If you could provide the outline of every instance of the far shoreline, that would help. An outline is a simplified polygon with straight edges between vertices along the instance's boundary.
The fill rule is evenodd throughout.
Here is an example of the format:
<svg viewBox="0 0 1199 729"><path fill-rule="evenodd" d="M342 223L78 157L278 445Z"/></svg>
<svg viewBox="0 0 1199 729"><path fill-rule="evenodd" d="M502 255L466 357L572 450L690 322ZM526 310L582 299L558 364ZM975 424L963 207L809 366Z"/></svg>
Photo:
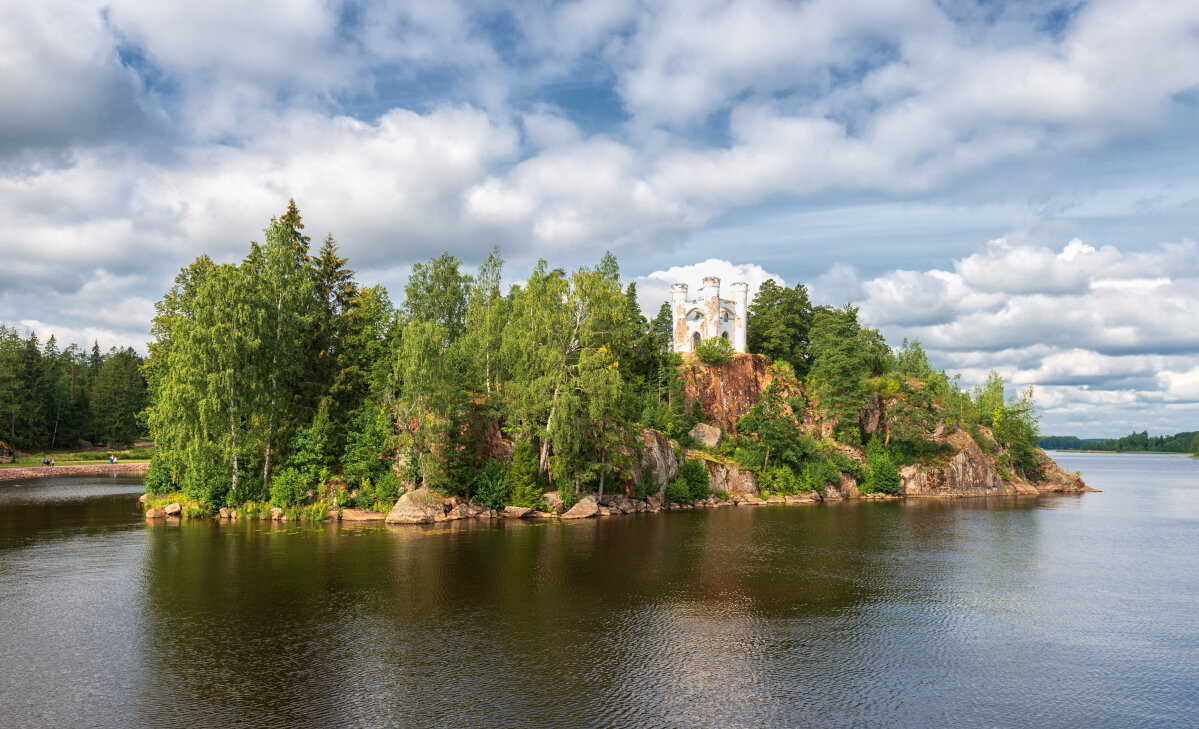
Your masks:
<svg viewBox="0 0 1199 729"><path fill-rule="evenodd" d="M148 469L149 461L137 461L135 462L120 462L113 464L106 462L98 462L94 464L70 464L58 466L37 466L4 468L0 469L0 481L10 481L59 475L144 475Z"/></svg>

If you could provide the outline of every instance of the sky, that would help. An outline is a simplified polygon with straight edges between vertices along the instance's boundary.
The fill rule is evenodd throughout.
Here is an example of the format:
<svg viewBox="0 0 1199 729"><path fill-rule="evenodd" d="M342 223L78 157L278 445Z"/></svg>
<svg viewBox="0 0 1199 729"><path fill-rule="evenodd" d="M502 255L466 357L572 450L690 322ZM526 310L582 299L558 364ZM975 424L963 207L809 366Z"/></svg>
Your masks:
<svg viewBox="0 0 1199 729"><path fill-rule="evenodd" d="M282 1L0 0L0 322L64 341L145 348L154 307L180 268L202 253L233 262L294 197L315 241L331 231L363 284L384 283L398 301L411 264L448 250L473 267L497 244L515 281L541 257L565 268L593 264L610 249L651 316L676 280L697 285L702 277L808 286L816 303L853 304L894 344L918 337L935 365L975 385L994 367L1020 389L1033 385L1044 432L1094 437L1199 429L1199 3L1186 0L985 2L904 0L471 2Z"/></svg>

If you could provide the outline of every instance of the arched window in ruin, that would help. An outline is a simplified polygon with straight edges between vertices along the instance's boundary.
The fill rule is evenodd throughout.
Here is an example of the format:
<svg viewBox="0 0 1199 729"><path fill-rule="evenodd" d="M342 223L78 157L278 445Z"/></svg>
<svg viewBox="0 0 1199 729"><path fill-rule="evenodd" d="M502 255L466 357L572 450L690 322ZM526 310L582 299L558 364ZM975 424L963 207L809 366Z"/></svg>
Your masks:
<svg viewBox="0 0 1199 729"><path fill-rule="evenodd" d="M692 346L693 352L697 348L701 339L699 331L692 334Z"/></svg>
<svg viewBox="0 0 1199 729"><path fill-rule="evenodd" d="M727 331L723 332L721 332L721 337L727 341L730 339Z"/></svg>

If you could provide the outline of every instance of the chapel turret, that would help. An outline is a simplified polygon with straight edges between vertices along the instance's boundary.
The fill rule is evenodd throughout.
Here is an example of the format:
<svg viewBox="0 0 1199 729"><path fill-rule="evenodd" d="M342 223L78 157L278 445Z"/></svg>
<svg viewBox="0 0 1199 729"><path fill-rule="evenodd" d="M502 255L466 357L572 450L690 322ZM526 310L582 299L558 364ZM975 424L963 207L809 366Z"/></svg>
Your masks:
<svg viewBox="0 0 1199 729"><path fill-rule="evenodd" d="M672 286L671 307L674 319L673 351L680 353L692 353L700 341L716 337L722 337L729 341L735 351L746 352L746 326L748 303L748 284L741 282L731 284L728 291L730 298L721 298L721 280L715 277L705 277L698 291L698 296L692 300L689 295L689 288L686 284L678 283Z"/></svg>

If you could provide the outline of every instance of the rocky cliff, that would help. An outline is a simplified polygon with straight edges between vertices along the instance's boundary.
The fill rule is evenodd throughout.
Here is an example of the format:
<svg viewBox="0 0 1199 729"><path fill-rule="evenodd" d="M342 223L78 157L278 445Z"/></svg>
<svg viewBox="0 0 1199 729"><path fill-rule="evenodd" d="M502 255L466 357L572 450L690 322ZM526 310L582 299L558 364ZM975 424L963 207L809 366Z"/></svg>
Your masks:
<svg viewBox="0 0 1199 729"><path fill-rule="evenodd" d="M706 365L693 358L681 367L683 382L683 393L688 411L707 423L721 428L727 433L734 433L736 421L757 403L762 394L775 378L770 359L762 355L750 354L738 354L722 365ZM784 399L792 393L783 392Z"/></svg>

